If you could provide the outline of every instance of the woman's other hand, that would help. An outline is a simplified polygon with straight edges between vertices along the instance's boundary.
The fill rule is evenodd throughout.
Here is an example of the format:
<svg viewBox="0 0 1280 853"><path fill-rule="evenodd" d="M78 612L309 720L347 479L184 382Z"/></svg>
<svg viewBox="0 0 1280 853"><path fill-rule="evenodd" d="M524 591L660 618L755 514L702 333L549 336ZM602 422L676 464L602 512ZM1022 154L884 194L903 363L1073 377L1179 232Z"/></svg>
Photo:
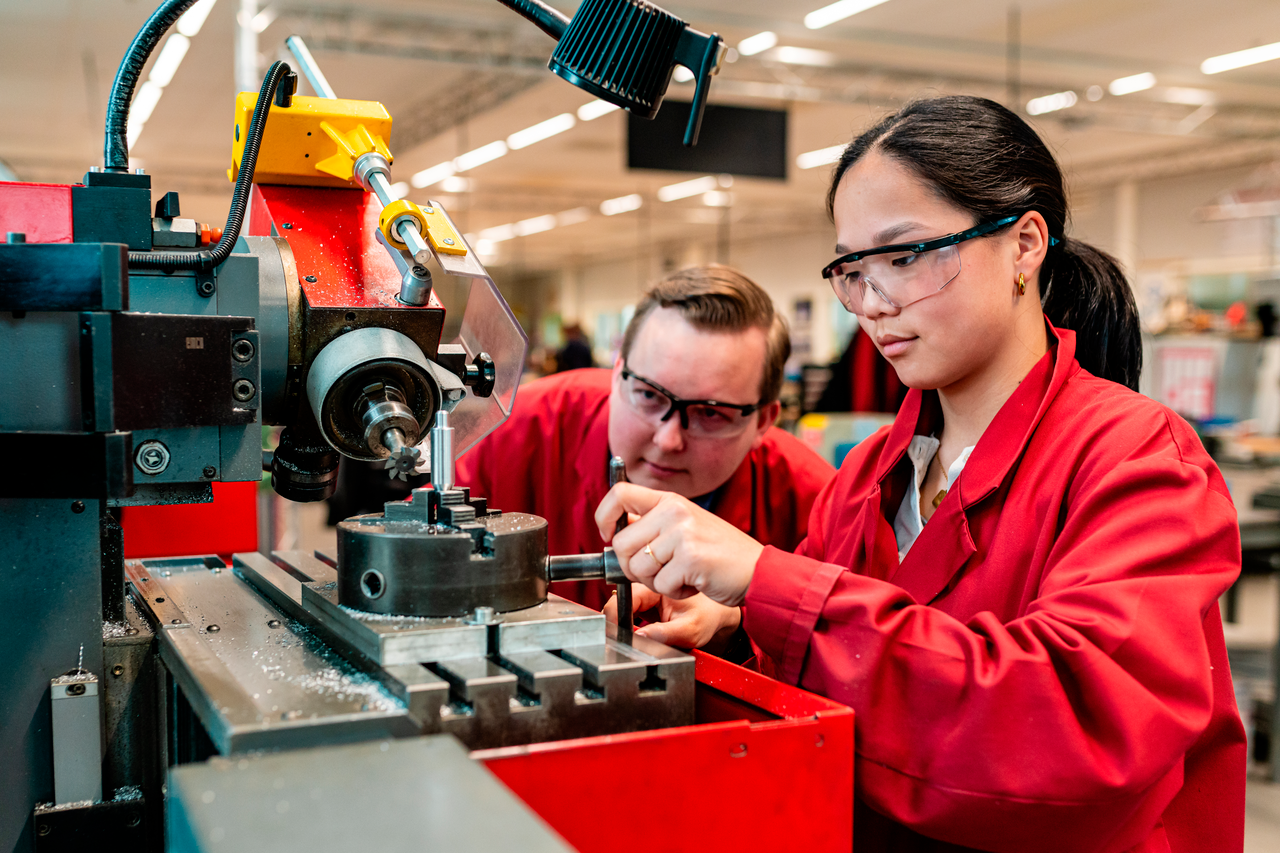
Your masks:
<svg viewBox="0 0 1280 853"><path fill-rule="evenodd" d="M612 544L625 575L666 597L683 600L701 592L719 604L737 608L743 601L763 546L729 523L674 493L657 491L633 484L621 483L611 489L596 510L595 518L603 539ZM616 521L625 511L631 519L629 526L615 534Z"/></svg>
<svg viewBox="0 0 1280 853"><path fill-rule="evenodd" d="M632 585L632 610L636 613L657 608L659 621L636 629L635 634L678 648L703 648L713 653L722 652L741 623L740 608L721 605L701 594L678 600L662 596L638 583ZM607 620L617 623L617 596L606 603L603 610Z"/></svg>

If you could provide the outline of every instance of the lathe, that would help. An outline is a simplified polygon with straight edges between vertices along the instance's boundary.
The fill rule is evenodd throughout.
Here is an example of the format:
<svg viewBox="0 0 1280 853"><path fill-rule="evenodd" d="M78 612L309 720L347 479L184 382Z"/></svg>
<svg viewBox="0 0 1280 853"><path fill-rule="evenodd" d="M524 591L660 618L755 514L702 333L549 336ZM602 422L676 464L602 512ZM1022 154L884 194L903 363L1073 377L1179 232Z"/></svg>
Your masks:
<svg viewBox="0 0 1280 853"><path fill-rule="evenodd" d="M380 103L337 99L300 39L288 45L317 96L298 95L290 66L276 62L257 93L240 93L231 134L234 198L223 230L183 218L176 193L153 199L149 175L129 171L124 132L130 96L149 52L192 0L168 0L138 33L113 87L104 161L73 186L0 183L0 442L9 470L0 481L0 613L10 654L0 709L0 850L59 850L104 843L146 849L492 849L503 843L533 850L598 849L660 837L662 849L697 849L711 839L752 849L848 849L852 823L852 714L848 709L703 654L678 651L640 637L553 593L554 581L602 578L630 590L612 554L548 555L545 519L498 509L453 483L453 460L505 419L514 404L528 341L484 266L441 204L396 200L391 191L390 117ZM211 501L213 483L258 481L266 469L277 493L299 502L333 494L339 457L381 463L393 478L429 469L432 483L377 513L341 522L336 553L285 552L124 560L120 508ZM642 0L588 0L571 20L534 0L502 0L558 40L550 69L600 97L652 117L677 62L693 70L699 81L686 142L691 144L723 43ZM471 283L458 337L443 342L444 310L433 289L442 275ZM619 815L657 797L691 807L629 834ZM261 450L262 425L283 426L275 451ZM765 797L771 807L743 815L742 806Z"/></svg>

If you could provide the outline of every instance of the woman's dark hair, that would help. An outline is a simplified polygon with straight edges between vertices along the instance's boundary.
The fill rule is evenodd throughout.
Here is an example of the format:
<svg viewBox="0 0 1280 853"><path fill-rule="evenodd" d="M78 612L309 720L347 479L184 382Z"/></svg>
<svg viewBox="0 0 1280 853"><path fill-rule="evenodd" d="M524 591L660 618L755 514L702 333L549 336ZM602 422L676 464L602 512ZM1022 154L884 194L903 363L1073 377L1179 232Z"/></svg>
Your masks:
<svg viewBox="0 0 1280 853"><path fill-rule="evenodd" d="M1049 250L1041 269L1040 284L1044 311L1054 325L1076 332L1078 362L1093 374L1137 389L1142 356L1138 315L1132 291L1117 260L1104 252L1066 236L1068 213L1062 174L1056 160L1035 131L1014 113L992 100L969 96L952 96L914 101L856 138L844 151L836 167L827 201L829 215L833 212L837 188L846 171L870 151L877 150L895 159L936 189L941 198L974 215L977 224L1036 210L1045 218L1051 236L1061 242Z"/></svg>

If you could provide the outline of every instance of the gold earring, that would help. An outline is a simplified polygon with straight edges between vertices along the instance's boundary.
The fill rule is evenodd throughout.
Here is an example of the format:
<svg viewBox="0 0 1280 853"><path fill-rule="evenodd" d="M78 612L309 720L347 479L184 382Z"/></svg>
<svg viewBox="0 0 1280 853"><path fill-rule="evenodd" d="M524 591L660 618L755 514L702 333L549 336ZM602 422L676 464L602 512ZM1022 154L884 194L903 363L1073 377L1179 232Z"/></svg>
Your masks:
<svg viewBox="0 0 1280 853"><path fill-rule="evenodd" d="M1018 276L1017 284L1018 286L1018 291L1020 295L1024 295L1026 288L1024 274L1020 272Z"/></svg>

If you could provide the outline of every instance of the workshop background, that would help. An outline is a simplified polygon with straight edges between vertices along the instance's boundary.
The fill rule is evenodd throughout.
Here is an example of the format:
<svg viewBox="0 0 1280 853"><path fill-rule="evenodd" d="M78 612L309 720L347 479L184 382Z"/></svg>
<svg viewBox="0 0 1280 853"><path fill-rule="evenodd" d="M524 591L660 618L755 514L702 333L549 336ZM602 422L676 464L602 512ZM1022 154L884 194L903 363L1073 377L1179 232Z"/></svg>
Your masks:
<svg viewBox="0 0 1280 853"><path fill-rule="evenodd" d="M629 168L630 118L544 71L550 43L542 33L491 0L371 0L344 2L203 0L204 23L170 36L145 73L130 122L131 166L147 170L157 193L180 192L183 215L217 225L227 219L233 95L253 89L290 34L303 36L339 96L382 101L394 118L395 192L416 202L441 200L474 243L531 339L530 378L551 371L569 339L587 342L596 365L610 365L639 294L658 275L693 263L732 263L765 287L789 319L795 344L786 398L789 426L833 461L888 415L836 412L827 384L848 380L855 324L817 273L832 258L833 229L823 209L831 162L852 135L912 98L947 93L981 94L1019 110L1049 142L1069 175L1074 218L1071 234L1117 255L1129 272L1148 335L1142 388L1195 422L1220 463L1236 497L1246 549L1245 576L1222 601L1240 707L1253 742L1246 850L1280 850L1280 795L1271 748L1280 540L1280 347L1272 335L1280 285L1280 5L1271 0L1106 0L894 0L835 5L867 9L829 22L809 14L822 5L758 0L690 0L665 7L733 46L711 90L710 105L769 112L709 114L703 145L714 144L715 132L760 134L756 161L734 169ZM108 89L122 51L154 6L152 0L0 0L0 180L74 183L99 159ZM284 504L265 492L262 548L332 543L321 506ZM675 123L694 86L677 76L660 117ZM459 296L444 289L440 297L453 309Z"/></svg>

